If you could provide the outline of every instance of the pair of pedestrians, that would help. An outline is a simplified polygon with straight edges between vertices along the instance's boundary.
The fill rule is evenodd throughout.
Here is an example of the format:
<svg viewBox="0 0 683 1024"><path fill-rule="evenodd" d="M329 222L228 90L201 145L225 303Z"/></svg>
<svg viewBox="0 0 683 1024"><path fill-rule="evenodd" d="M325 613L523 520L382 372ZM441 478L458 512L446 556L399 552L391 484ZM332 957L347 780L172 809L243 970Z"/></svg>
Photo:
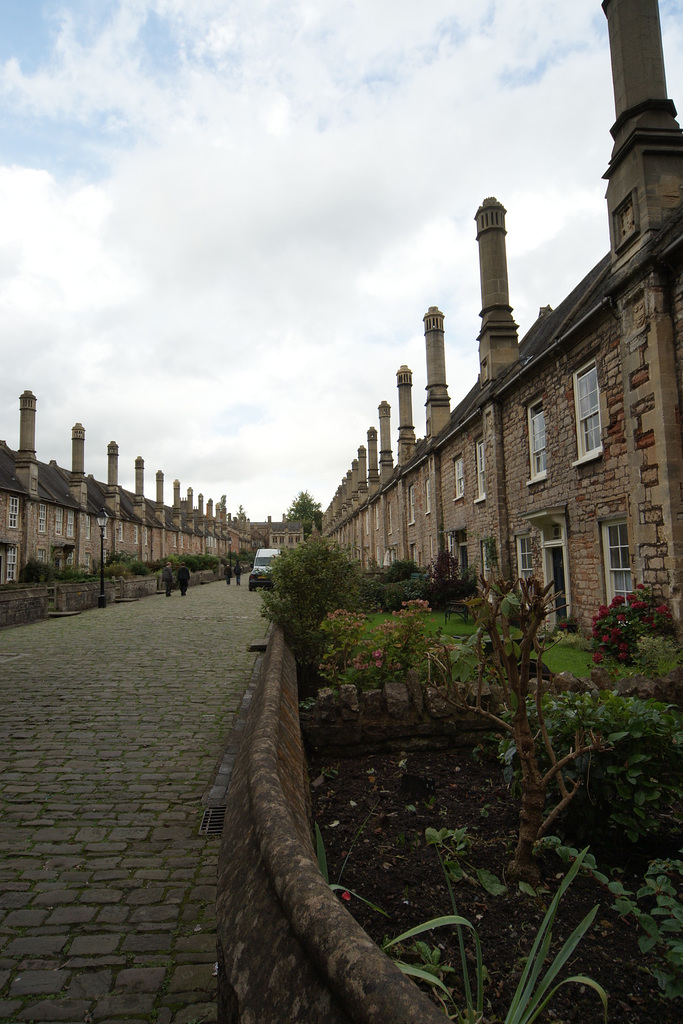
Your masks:
<svg viewBox="0 0 683 1024"><path fill-rule="evenodd" d="M182 598L185 596L189 585L190 573L184 562L181 562L177 575L178 583ZM166 597L170 597L173 583L173 572L171 562L167 562L162 572L161 579L165 586Z"/></svg>
<svg viewBox="0 0 683 1024"><path fill-rule="evenodd" d="M227 563L225 567L224 573L227 585L229 585L234 571L234 573L237 587L240 585L242 569L238 559L234 565L234 570L230 563Z"/></svg>

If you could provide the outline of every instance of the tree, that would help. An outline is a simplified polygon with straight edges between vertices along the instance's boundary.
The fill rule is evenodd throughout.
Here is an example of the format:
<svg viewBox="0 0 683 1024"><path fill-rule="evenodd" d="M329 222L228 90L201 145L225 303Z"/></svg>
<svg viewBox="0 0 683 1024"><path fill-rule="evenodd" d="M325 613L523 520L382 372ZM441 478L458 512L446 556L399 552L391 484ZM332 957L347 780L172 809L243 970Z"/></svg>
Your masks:
<svg viewBox="0 0 683 1024"><path fill-rule="evenodd" d="M539 631L555 600L552 582L545 586L535 578L518 580L516 584L501 579L488 581L481 576L482 595L468 603L478 628L470 643L454 653L456 674L459 660L466 673L460 678L466 681L474 649L477 678L476 686L456 687L456 698L444 691L447 700L463 710L473 710L492 721L498 729L512 737L521 768L521 800L517 846L508 869L510 878L538 884L539 868L533 856L534 843L542 837L575 796L582 780L567 778L565 770L581 756L604 750L605 746L600 736L589 735L578 729L569 752L558 756L553 748L543 712L542 701L545 688L542 672L543 638ZM499 685L507 716L503 718L489 710L484 699L484 676L489 670ZM559 789L559 800L549 811L546 806L548 791L553 781ZM540 767L540 747L545 750L550 767L546 771ZM535 706L535 724L531 722L529 702Z"/></svg>
<svg viewBox="0 0 683 1024"><path fill-rule="evenodd" d="M306 543L282 552L272 563L271 576L273 587L263 593L263 615L282 627L286 641L294 654L297 664L300 696L315 695L318 678L318 668L326 642L326 636L320 627L327 614L338 609L356 610L360 580L360 570L358 563L349 561L345 553L337 544L322 537L315 537Z"/></svg>
<svg viewBox="0 0 683 1024"><path fill-rule="evenodd" d="M306 538L311 535L313 524L320 531L322 528L322 509L320 503L315 501L311 494L307 491L301 491L293 501L286 513L288 521L302 521L304 530L304 537Z"/></svg>

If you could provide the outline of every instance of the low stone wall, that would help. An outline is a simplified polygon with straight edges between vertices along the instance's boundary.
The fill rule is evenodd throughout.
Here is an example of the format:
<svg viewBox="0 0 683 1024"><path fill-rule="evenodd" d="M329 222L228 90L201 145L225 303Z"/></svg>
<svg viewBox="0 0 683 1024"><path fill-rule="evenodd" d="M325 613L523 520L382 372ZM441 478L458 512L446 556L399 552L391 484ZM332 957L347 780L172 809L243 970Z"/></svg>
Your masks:
<svg viewBox="0 0 683 1024"><path fill-rule="evenodd" d="M423 689L416 676L409 674L406 683L389 682L380 690L369 690L359 694L354 685L340 685L338 698L330 688L320 689L314 704L300 713L301 725L307 746L314 751L340 756L357 756L367 753L399 751L433 750L449 747L475 747L486 732L491 732L491 722L473 712L458 712L432 688Z"/></svg>
<svg viewBox="0 0 683 1024"><path fill-rule="evenodd" d="M340 685L338 697L330 688L319 689L316 701L300 713L301 726L308 749L334 756L357 756L367 753L442 749L448 747L475 747L492 727L490 721L474 712L458 712L433 689L423 689L416 677L409 674L406 683L386 683L382 690L371 690L359 693L354 685ZM678 667L662 679L651 679L638 675L616 681L603 669L595 668L589 678L579 679L568 673L556 673L550 686L556 692L596 692L600 690L616 690L620 695L654 699L683 707L683 667ZM494 690L487 690L485 696L489 708L495 712L502 709Z"/></svg>
<svg viewBox="0 0 683 1024"><path fill-rule="evenodd" d="M116 598L123 600L137 599L155 594L157 590L157 580L156 575L147 575L149 576L121 577L117 580Z"/></svg>
<svg viewBox="0 0 683 1024"><path fill-rule="evenodd" d="M25 624L41 620L47 617L49 597L47 586L33 586L0 590L0 628Z"/></svg>
<svg viewBox="0 0 683 1024"><path fill-rule="evenodd" d="M444 1018L426 996L414 986L366 935L325 883L317 867L308 812L305 767L298 713L298 692L294 660L278 628L273 628L231 781L219 861L217 906L218 924L218 1024L428 1024L442 1024Z"/></svg>
<svg viewBox="0 0 683 1024"><path fill-rule="evenodd" d="M54 584L55 594L55 610L59 612L78 612L88 609L97 607L100 594L100 582L62 583ZM115 581L105 580L105 595L109 604L115 601L117 585Z"/></svg>

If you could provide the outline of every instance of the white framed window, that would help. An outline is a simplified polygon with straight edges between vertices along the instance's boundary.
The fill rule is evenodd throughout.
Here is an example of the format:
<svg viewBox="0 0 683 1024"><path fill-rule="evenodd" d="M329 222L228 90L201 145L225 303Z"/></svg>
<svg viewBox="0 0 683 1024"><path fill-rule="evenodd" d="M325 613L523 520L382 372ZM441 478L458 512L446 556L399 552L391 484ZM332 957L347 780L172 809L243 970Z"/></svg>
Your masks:
<svg viewBox="0 0 683 1024"><path fill-rule="evenodd" d="M37 561L40 563L46 563L46 548L37 548Z"/></svg>
<svg viewBox="0 0 683 1024"><path fill-rule="evenodd" d="M63 508L57 508L55 512L55 532L57 535L61 535L63 531Z"/></svg>
<svg viewBox="0 0 683 1024"><path fill-rule="evenodd" d="M73 510L67 510L66 535L68 537L74 537L75 518Z"/></svg>
<svg viewBox="0 0 683 1024"><path fill-rule="evenodd" d="M461 455L454 460L455 486L455 491L454 495L456 501L464 496L464 461Z"/></svg>
<svg viewBox="0 0 683 1024"><path fill-rule="evenodd" d="M526 580L533 575L533 553L530 535L523 535L517 537L518 576Z"/></svg>
<svg viewBox="0 0 683 1024"><path fill-rule="evenodd" d="M593 363L574 373L574 390L576 414L578 462L595 457L602 453L600 412L599 407L599 388L596 364Z"/></svg>
<svg viewBox="0 0 683 1024"><path fill-rule="evenodd" d="M173 536L173 547L176 548L177 548L177 534L174 533Z"/></svg>
<svg viewBox="0 0 683 1024"><path fill-rule="evenodd" d="M38 529L39 533L47 533L47 508L45 504L41 503L39 506L39 514Z"/></svg>
<svg viewBox="0 0 683 1024"><path fill-rule="evenodd" d="M488 547L486 542L483 539L480 543L480 558L482 570L482 575L487 578L488 578L490 567L488 559Z"/></svg>
<svg viewBox="0 0 683 1024"><path fill-rule="evenodd" d="M148 545L148 529L145 525L145 527L143 527L143 545L146 546ZM209 538L212 539L214 538Z"/></svg>
<svg viewBox="0 0 683 1024"><path fill-rule="evenodd" d="M85 559L85 567L86 569L90 569L91 565L91 556L89 552L86 552L84 557Z"/></svg>
<svg viewBox="0 0 683 1024"><path fill-rule="evenodd" d="M69 566L73 566L74 562L74 555L73 551L69 551L66 557L66 564Z"/></svg>
<svg viewBox="0 0 683 1024"><path fill-rule="evenodd" d="M425 514L431 514L431 482L429 478L425 481Z"/></svg>
<svg viewBox="0 0 683 1024"><path fill-rule="evenodd" d="M409 523L411 524L415 522L415 489L414 485L410 485L408 493L409 511Z"/></svg>
<svg viewBox="0 0 683 1024"><path fill-rule="evenodd" d="M8 545L6 549L6 582L12 582L16 581L17 550L16 546Z"/></svg>
<svg viewBox="0 0 683 1024"><path fill-rule="evenodd" d="M378 530L380 526L380 509L379 502L376 502L374 509L374 514L375 530Z"/></svg>
<svg viewBox="0 0 683 1024"><path fill-rule="evenodd" d="M476 441L477 490L477 498L480 500L486 497L486 475L485 452L485 440L482 438Z"/></svg>
<svg viewBox="0 0 683 1024"><path fill-rule="evenodd" d="M366 536L369 535L370 523L370 518L369 511L366 510L365 515L365 532ZM290 536L290 543L292 542L292 538Z"/></svg>
<svg viewBox="0 0 683 1024"><path fill-rule="evenodd" d="M134 524L134 543L137 544L138 542L138 526Z"/></svg>
<svg viewBox="0 0 683 1024"><path fill-rule="evenodd" d="M118 541L123 541L124 537L123 526L123 522L119 522L117 525L117 537Z"/></svg>
<svg viewBox="0 0 683 1024"><path fill-rule="evenodd" d="M392 533L393 526L392 507L390 501L387 505L388 529L388 533Z"/></svg>
<svg viewBox="0 0 683 1024"><path fill-rule="evenodd" d="M546 434L544 410L542 400L535 403L528 408L529 439L530 449L530 478L535 481L546 477Z"/></svg>
<svg viewBox="0 0 683 1024"><path fill-rule="evenodd" d="M19 499L15 496L10 496L8 510L8 527L14 529L18 528L19 508Z"/></svg>
<svg viewBox="0 0 683 1024"><path fill-rule="evenodd" d="M90 517L86 514L83 513L81 523L82 521L82 530L86 539L89 540L90 538Z"/></svg>
<svg viewBox="0 0 683 1024"><path fill-rule="evenodd" d="M625 520L607 523L602 525L606 588L608 605L616 595L626 596L632 592L631 562L627 524Z"/></svg>

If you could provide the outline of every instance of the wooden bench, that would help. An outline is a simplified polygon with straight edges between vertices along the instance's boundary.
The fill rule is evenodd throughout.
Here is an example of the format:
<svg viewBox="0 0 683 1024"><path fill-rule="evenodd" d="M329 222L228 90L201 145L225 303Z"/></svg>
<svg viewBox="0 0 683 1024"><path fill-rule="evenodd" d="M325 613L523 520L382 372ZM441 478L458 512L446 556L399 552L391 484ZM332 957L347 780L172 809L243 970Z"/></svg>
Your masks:
<svg viewBox="0 0 683 1024"><path fill-rule="evenodd" d="M448 602L445 608L445 623L447 623L451 615L458 615L464 623L467 623L469 619L469 610L467 604L463 602Z"/></svg>

